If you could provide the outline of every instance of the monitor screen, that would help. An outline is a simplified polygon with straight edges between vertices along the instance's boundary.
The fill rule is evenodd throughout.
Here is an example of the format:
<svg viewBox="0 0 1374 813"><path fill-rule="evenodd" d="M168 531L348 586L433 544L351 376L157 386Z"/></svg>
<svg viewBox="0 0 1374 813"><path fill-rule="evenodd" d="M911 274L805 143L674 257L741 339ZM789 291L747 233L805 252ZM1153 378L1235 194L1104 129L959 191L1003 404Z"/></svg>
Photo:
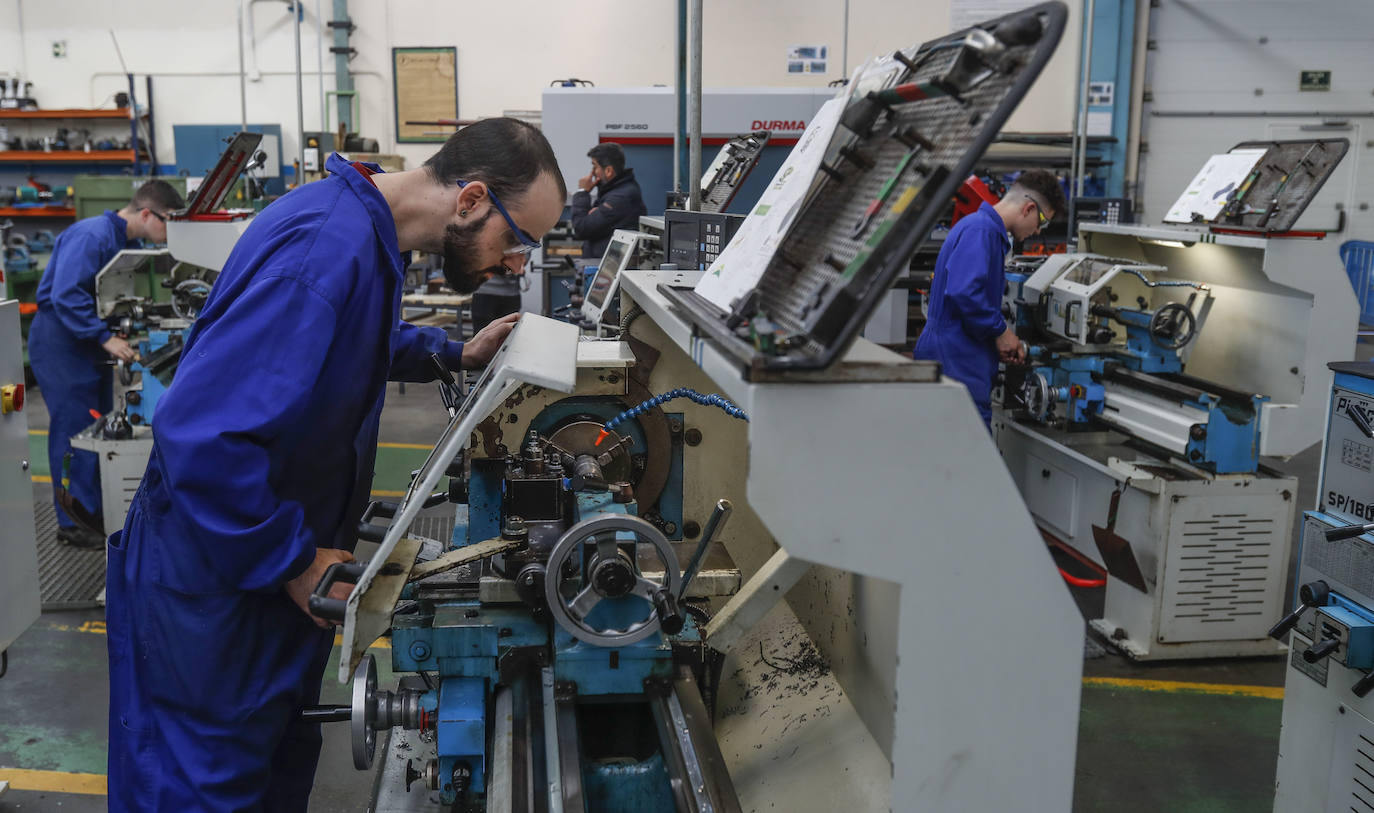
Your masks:
<svg viewBox="0 0 1374 813"><path fill-rule="evenodd" d="M587 294L586 299L587 304L599 309L604 305L607 293L611 287L615 278L625 263L628 246L627 242L617 239L613 239L601 261L595 278Z"/></svg>

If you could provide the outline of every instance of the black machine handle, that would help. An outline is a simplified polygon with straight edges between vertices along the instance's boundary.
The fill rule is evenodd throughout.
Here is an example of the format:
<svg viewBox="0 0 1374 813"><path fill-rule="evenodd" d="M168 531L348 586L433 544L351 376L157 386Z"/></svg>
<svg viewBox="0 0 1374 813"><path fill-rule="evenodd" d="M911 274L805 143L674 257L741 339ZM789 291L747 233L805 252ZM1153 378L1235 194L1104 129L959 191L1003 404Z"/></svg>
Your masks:
<svg viewBox="0 0 1374 813"><path fill-rule="evenodd" d="M660 627L666 634L673 635L680 633L686 623L678 605L677 598L667 589L657 591L654 595L654 606L660 622Z"/></svg>
<svg viewBox="0 0 1374 813"><path fill-rule="evenodd" d="M377 517L392 519L400 509L400 503L395 501L377 500L369 503L360 519L357 531L358 537L363 540L376 543L382 542L390 525L376 525L371 522ZM425 499L422 507L426 509L440 505L448 501L448 492L435 492Z"/></svg>
<svg viewBox="0 0 1374 813"><path fill-rule="evenodd" d="M1354 695L1361 698L1365 697L1374 686L1374 669L1365 674L1362 678L1353 685L1351 690Z"/></svg>
<svg viewBox="0 0 1374 813"><path fill-rule="evenodd" d="M1356 537L1374 530L1374 523L1369 524L1346 526L1335 528L1330 528L1325 531L1325 537L1327 541L1338 541Z"/></svg>
<svg viewBox="0 0 1374 813"><path fill-rule="evenodd" d="M346 613L346 600L329 598L329 594L336 583L356 584L366 568L366 562L337 562L329 566L320 582L308 599L308 605L311 613L319 618L343 623Z"/></svg>
<svg viewBox="0 0 1374 813"><path fill-rule="evenodd" d="M1299 591L1300 605L1293 611L1278 622L1268 633L1269 637L1281 641L1297 623L1305 611L1310 607L1324 606L1329 598L1329 587L1325 581L1318 580L1302 585Z"/></svg>
<svg viewBox="0 0 1374 813"><path fill-rule="evenodd" d="M1310 647L1302 653L1304 660L1309 663L1315 663L1335 652L1340 647L1340 640L1331 638L1326 638Z"/></svg>

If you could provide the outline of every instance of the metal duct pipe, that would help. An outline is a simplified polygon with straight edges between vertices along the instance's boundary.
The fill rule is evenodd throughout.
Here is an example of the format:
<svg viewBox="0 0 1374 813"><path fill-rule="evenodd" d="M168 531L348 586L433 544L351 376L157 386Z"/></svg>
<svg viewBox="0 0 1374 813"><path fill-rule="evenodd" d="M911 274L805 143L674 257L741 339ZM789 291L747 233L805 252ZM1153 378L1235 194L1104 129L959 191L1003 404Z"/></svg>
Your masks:
<svg viewBox="0 0 1374 813"><path fill-rule="evenodd" d="M302 63L301 52L300 24L303 10L300 0L295 0L290 7L293 14L295 47L296 94L297 98L298 132L297 157L294 180L297 187L301 186L304 164L304 139L303 94Z"/></svg>
<svg viewBox="0 0 1374 813"><path fill-rule="evenodd" d="M688 207L689 211L698 211L700 204L702 129L701 115L702 111L702 0L689 0L690 36L688 53L689 93L688 127L690 139L688 177L689 200Z"/></svg>

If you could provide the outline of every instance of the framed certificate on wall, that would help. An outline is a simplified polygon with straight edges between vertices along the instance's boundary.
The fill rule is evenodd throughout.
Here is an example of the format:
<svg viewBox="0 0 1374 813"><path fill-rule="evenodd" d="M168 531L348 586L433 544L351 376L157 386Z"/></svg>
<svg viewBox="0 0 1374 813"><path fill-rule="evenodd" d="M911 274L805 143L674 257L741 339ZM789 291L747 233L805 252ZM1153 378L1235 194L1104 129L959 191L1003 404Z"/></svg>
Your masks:
<svg viewBox="0 0 1374 813"><path fill-rule="evenodd" d="M449 127L437 124L438 120L458 118L456 47L398 47L392 49L396 131L398 143L429 143L445 141L452 131Z"/></svg>

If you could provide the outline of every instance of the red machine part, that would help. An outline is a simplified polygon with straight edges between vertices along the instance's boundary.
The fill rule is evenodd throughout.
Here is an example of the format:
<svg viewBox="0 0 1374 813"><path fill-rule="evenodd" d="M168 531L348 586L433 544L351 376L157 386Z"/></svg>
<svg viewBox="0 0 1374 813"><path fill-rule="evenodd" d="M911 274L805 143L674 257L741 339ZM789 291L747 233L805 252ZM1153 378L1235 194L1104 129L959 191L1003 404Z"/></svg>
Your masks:
<svg viewBox="0 0 1374 813"><path fill-rule="evenodd" d="M984 182L975 175L970 175L955 194L955 201L951 225L958 222L961 218L976 211L984 201L993 206L998 202L998 198L994 195Z"/></svg>

